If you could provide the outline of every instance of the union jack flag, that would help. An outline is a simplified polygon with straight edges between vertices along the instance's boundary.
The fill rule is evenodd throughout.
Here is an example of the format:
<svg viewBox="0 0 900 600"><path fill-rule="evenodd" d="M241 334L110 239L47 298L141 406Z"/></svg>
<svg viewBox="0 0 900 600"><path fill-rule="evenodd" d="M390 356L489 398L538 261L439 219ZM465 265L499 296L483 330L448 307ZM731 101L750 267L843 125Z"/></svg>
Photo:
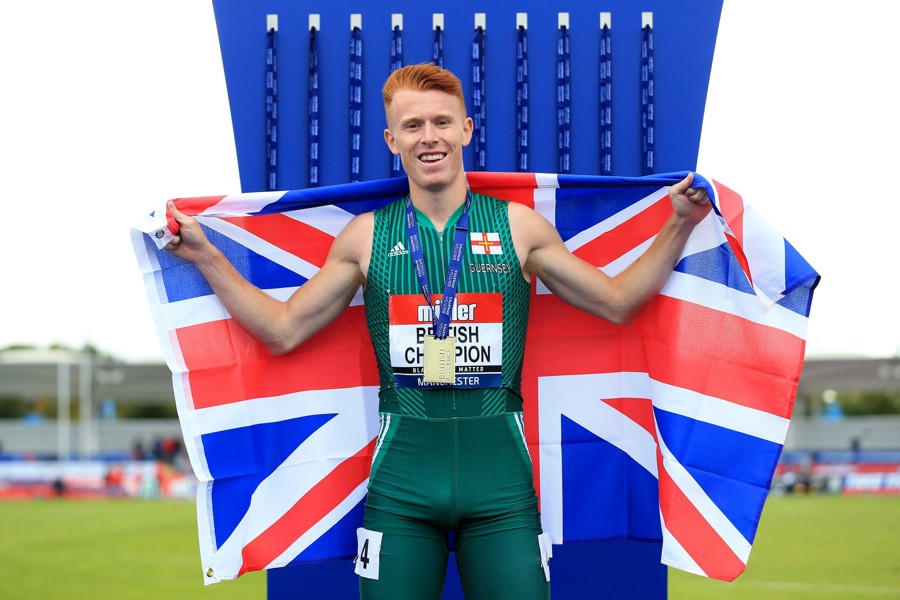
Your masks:
<svg viewBox="0 0 900 600"><path fill-rule="evenodd" d="M538 281L534 285L523 378L526 436L531 450L544 528L554 542L623 538L662 541L662 563L714 578L732 580L744 570L768 489L785 439L803 360L805 330L818 273L732 190L698 176L694 184L706 186L715 210L696 228L666 286L632 325L616 326L579 312L558 300ZM336 321L291 354L273 357L231 320L195 267L160 250L178 228L162 208L133 230L132 236L163 351L171 371L187 451L200 483L197 499L201 557L206 583L232 579L248 571L354 556L372 452L377 438L377 375L360 293ZM321 268L332 241L354 215L381 206L408 193L405 177L306 190L178 199L179 210L197 216L209 237L248 280L276 298L286 298ZM530 205L555 225L571 252L613 275L639 257L672 211L667 189L686 172L635 178L480 172L467 175L471 190Z"/></svg>

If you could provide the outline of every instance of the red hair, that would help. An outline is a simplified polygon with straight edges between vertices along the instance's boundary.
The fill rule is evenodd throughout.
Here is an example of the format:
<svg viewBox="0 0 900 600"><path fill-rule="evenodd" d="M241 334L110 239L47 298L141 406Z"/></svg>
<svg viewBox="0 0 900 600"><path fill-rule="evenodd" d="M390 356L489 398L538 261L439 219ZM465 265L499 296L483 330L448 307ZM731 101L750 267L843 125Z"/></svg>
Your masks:
<svg viewBox="0 0 900 600"><path fill-rule="evenodd" d="M466 114L465 103L461 82L458 77L448 70L441 68L432 63L421 63L403 67L391 73L384 85L382 90L386 114L396 93L401 90L418 91L436 90L450 94L458 99L464 115Z"/></svg>

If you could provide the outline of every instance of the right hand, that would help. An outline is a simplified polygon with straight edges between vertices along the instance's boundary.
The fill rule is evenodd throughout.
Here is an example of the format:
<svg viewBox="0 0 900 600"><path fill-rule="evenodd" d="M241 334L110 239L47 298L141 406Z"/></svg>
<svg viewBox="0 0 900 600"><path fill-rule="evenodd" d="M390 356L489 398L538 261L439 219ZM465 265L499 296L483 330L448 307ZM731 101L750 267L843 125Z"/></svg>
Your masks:
<svg viewBox="0 0 900 600"><path fill-rule="evenodd" d="M167 203L167 208L179 226L179 231L164 248L173 255L193 263L215 251L215 247L208 240L199 223L195 218L185 214L178 210L172 200Z"/></svg>

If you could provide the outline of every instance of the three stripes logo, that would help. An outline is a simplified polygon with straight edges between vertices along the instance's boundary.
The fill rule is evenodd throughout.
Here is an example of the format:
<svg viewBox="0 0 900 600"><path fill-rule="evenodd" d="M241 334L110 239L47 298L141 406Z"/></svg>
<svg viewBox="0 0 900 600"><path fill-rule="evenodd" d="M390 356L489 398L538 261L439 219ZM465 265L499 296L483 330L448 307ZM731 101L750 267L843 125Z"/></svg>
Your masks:
<svg viewBox="0 0 900 600"><path fill-rule="evenodd" d="M404 246L402 242L398 242L388 253L388 257L400 256L409 254L408 250Z"/></svg>

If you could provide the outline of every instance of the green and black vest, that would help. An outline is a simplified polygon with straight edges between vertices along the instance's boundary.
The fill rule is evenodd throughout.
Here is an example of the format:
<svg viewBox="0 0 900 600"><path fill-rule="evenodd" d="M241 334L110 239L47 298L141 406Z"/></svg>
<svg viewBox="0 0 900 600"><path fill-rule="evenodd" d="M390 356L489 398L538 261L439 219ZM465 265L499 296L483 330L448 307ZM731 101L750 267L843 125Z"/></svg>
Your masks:
<svg viewBox="0 0 900 600"><path fill-rule="evenodd" d="M524 279L513 244L508 220L508 202L471 193L468 234L462 259L455 314L450 334L457 338L457 385L416 384L416 365L421 364L421 337L431 327L430 312L417 280L409 246L406 224L406 198L375 211L373 247L364 296L367 320L377 360L380 379L380 411L426 417L476 416L520 411L522 407L520 383L530 298L530 284ZM431 293L440 296L443 292L457 223L463 211L462 205L449 220L443 232L438 232L426 216L417 210L416 214ZM480 387L479 381L488 382L489 387ZM472 317L472 326L464 321Z"/></svg>

